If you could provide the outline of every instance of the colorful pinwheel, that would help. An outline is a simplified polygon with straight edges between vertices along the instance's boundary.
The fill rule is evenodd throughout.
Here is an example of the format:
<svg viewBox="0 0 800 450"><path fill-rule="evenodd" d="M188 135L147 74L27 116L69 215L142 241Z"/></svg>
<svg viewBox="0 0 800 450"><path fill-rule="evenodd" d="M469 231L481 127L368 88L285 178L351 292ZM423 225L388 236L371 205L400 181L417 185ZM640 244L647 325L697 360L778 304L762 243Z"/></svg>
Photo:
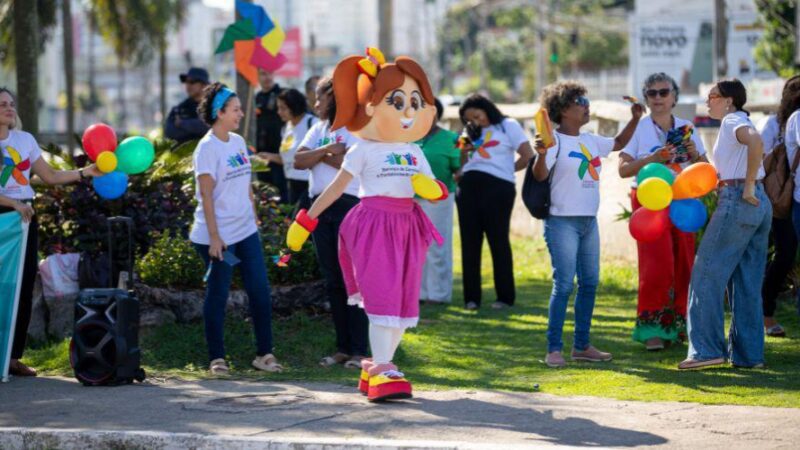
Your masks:
<svg viewBox="0 0 800 450"><path fill-rule="evenodd" d="M241 19L228 26L215 52L219 54L233 49L236 69L253 86L258 84L258 68L273 72L277 70L287 62L286 56L280 51L286 36L280 24L271 18L261 6L237 0L236 7Z"/></svg>

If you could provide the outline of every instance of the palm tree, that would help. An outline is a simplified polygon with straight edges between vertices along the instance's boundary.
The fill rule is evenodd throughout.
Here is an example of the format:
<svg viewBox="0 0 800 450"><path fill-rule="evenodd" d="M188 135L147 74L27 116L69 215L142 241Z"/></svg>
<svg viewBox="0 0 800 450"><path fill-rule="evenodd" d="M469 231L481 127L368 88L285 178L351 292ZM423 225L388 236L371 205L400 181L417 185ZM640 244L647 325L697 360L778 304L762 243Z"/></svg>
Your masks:
<svg viewBox="0 0 800 450"><path fill-rule="evenodd" d="M67 148L68 152L72 157L74 146L75 124L74 66L73 52L71 0L61 0L62 4L63 55L66 84L67 110L66 108L67 130Z"/></svg>
<svg viewBox="0 0 800 450"><path fill-rule="evenodd" d="M44 43L48 40L51 29L55 22L55 0L0 0L0 58L6 68L15 67L17 82L17 101L19 114L25 129L35 135L38 131L38 57L43 50ZM15 36L25 36L25 39L15 39Z"/></svg>

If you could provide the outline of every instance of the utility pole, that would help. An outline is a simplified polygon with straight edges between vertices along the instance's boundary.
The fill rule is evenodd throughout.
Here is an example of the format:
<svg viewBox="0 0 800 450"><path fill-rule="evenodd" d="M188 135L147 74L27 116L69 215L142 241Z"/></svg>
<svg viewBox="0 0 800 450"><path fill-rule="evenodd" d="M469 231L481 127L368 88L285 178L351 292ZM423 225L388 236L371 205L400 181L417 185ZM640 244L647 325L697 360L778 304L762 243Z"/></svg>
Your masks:
<svg viewBox="0 0 800 450"><path fill-rule="evenodd" d="M393 0L379 0L378 4L379 24L379 48L388 60L394 56L393 41Z"/></svg>
<svg viewBox="0 0 800 450"><path fill-rule="evenodd" d="M537 61L535 82L537 91L541 91L545 85L546 79L546 47L545 43L546 37L546 0L537 0L537 10L536 19L538 23L536 27L537 40L536 41L536 57Z"/></svg>
<svg viewBox="0 0 800 450"><path fill-rule="evenodd" d="M727 49L727 31L728 25L726 7L726 0L715 0L715 45L714 47L716 72L715 74L717 78L722 78L727 76L728 72Z"/></svg>
<svg viewBox="0 0 800 450"><path fill-rule="evenodd" d="M72 27L71 4L71 0L62 0L62 16L63 48L64 66L66 82L66 93L67 101L66 114L67 136L66 142L68 154L72 157L74 146L75 125L74 121L75 109L74 86L73 31Z"/></svg>

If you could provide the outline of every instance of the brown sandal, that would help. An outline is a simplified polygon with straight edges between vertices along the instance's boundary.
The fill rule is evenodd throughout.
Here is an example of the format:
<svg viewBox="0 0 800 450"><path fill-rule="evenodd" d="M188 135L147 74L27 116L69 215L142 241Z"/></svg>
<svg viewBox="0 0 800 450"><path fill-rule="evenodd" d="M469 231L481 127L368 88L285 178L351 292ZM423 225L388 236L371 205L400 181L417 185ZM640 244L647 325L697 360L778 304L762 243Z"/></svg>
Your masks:
<svg viewBox="0 0 800 450"><path fill-rule="evenodd" d="M361 356L355 355L357 356L352 356L349 360L344 363L344 368L349 369L361 369L362 367L362 360L366 358L365 356Z"/></svg>
<svg viewBox="0 0 800 450"><path fill-rule="evenodd" d="M697 369L701 369L707 367L724 364L725 360L723 357L706 360L701 360L687 359L683 361L678 365L678 369L682 370Z"/></svg>
<svg viewBox="0 0 800 450"><path fill-rule="evenodd" d="M36 370L27 366L18 360L14 361L11 361L9 368L9 374L16 376L23 377L33 377L37 376Z"/></svg>

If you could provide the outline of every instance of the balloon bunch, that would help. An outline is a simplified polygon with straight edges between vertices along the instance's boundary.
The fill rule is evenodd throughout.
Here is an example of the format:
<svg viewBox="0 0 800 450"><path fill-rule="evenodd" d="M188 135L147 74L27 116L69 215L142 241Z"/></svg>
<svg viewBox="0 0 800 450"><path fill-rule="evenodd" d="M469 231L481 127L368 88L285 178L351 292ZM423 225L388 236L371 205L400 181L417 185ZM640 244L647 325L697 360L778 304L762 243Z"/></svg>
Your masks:
<svg viewBox="0 0 800 450"><path fill-rule="evenodd" d="M698 199L710 192L716 187L718 180L714 167L710 163L700 162L687 167L676 178L666 166L658 163L651 163L643 167L637 176L638 188L636 193L637 199L642 206L634 212L630 219L629 228L631 234L637 241L646 242L657 240L669 228L670 223L683 232L696 232L705 225L707 218L706 206Z"/></svg>
<svg viewBox="0 0 800 450"><path fill-rule="evenodd" d="M93 186L97 194L103 199L112 200L120 197L126 192L128 183L128 176L141 173L148 169L153 162L155 155L154 147L150 141L141 136L129 137L117 145L117 138L113 129L105 124L100 123L92 125L86 129L82 137L82 142L84 150L87 155L105 175L93 179Z"/></svg>

